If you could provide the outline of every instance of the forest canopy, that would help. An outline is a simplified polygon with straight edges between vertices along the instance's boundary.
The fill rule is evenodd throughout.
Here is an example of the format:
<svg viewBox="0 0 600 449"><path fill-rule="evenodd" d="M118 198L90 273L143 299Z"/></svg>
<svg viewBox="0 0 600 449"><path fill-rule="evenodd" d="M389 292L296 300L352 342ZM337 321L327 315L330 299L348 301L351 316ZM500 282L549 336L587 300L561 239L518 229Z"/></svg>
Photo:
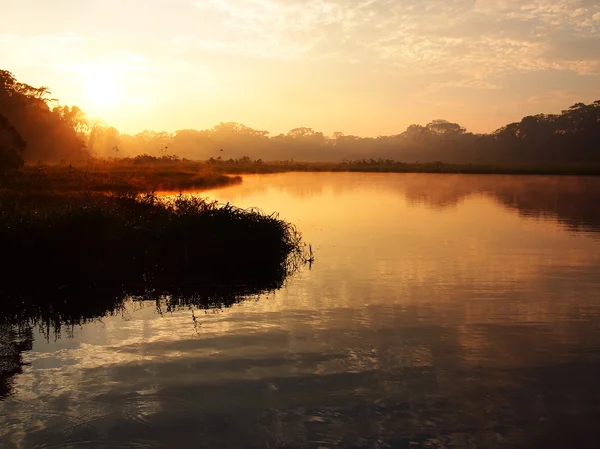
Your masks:
<svg viewBox="0 0 600 449"><path fill-rule="evenodd" d="M439 119L424 125L414 124L398 134L373 138L335 133L331 137L307 127L294 128L285 134L272 135L267 131L253 129L238 123L222 123L208 130L184 129L172 133L148 131L133 135L121 134L113 127L95 127L89 136L88 147L99 156L131 156L146 154L159 157L170 153L190 159L229 158L237 159L247 155L253 159L274 160L336 161L366 158L381 158L410 163L439 161L456 164L557 165L600 165L600 100L590 104L577 103L559 114L539 114L505 126L490 134L476 134L469 132L459 124Z"/></svg>

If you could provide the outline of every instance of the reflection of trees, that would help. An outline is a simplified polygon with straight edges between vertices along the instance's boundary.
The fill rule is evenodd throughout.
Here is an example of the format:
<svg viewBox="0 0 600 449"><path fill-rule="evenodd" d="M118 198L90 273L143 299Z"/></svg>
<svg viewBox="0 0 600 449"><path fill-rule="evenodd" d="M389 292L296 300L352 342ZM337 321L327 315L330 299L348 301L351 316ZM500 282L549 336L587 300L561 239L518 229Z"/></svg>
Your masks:
<svg viewBox="0 0 600 449"><path fill-rule="evenodd" d="M158 313L171 312L180 308L201 309L229 307L249 297L276 290L282 287L286 278L297 270L304 262L298 240L295 253L275 252L272 247L264 246L262 256L255 251L245 253L243 246L238 245L237 259L233 260L229 255L236 255L235 251L230 252L222 245L217 248L228 260L210 257L212 251L205 245L197 245L202 251L203 262L210 263L215 272L211 274L209 268L193 261L191 255L185 259L187 263L180 263L167 253L161 253L153 263L156 269L152 272L140 272L130 267L129 271L124 270L120 278L106 277L89 263L83 264L80 257L66 261L66 249L62 260L53 255L57 271L43 277L40 271L33 269L20 278L4 279L0 295L2 302L0 309L0 394L6 395L11 387L7 379L20 371L20 353L31 344L31 330L23 343L15 343L21 334L17 334L15 329L36 329L48 339L60 337L64 333L71 335L74 328L107 316L125 313L125 305L128 300L140 301L155 300ZM80 263L87 277L83 280L81 273L75 273L68 263ZM254 242L266 242L259 232L253 232ZM36 279L33 286L25 285L27 275ZM216 232L210 235L213 241L220 241ZM52 282L54 278L59 276L64 282ZM250 258L247 265L243 260L246 254ZM99 253L92 253L95 259L102 257ZM105 263L114 263L112 255ZM169 248L175 248L172 239ZM219 225L225 226L222 219Z"/></svg>
<svg viewBox="0 0 600 449"><path fill-rule="evenodd" d="M57 292L53 287L48 295L27 296L14 305L9 302L3 305L0 317L0 325L4 326L37 324L48 337L52 331L57 338L63 328L71 328L102 317L122 312L125 300L131 299L143 301L154 300L160 310L172 311L180 307L213 308L229 307L248 297L276 290L282 287L285 280L297 267L293 267L286 271L280 270L267 271L253 280L246 278L237 279L233 276L229 282L218 283L209 281L202 283L196 283L188 277L171 276L157 280L148 280L146 285L141 286L129 285L125 286L111 285L93 288L77 287L65 287Z"/></svg>
<svg viewBox="0 0 600 449"><path fill-rule="evenodd" d="M573 230L596 231L600 230L600 210L594 205L600 202L600 179L581 177L502 176L460 176L449 175L432 178L428 176L417 178L412 182L407 182L405 194L409 199L436 206L445 206L454 205L462 199L475 194L484 194L493 198L508 208L516 210L522 215L535 217L546 216L553 217Z"/></svg>
<svg viewBox="0 0 600 449"><path fill-rule="evenodd" d="M0 398L10 393L10 377L21 372L22 361L21 352L31 349L33 339L32 330L34 328L47 338L60 338L63 333L72 337L73 328L107 317L126 313L125 305L127 301L154 301L158 313L172 312L182 308L197 309L208 309L227 308L250 297L276 290L282 287L285 279L291 272L278 271L265 274L250 283L246 278L242 284L233 279L231 283L217 285L213 283L200 284L191 284L189 279L178 278L162 279L163 283L150 282L146 287L117 287L98 289L68 289L50 296L46 295L37 301L32 297L15 305L9 304L3 305L0 315Z"/></svg>
<svg viewBox="0 0 600 449"><path fill-rule="evenodd" d="M334 173L290 173L269 175L245 176L242 185L233 187L229 191L242 196L267 192L269 188L285 192L292 196L307 199L321 195L326 191L331 191L337 194L362 190L372 190L375 198L378 192L391 192L404 196L409 202L423 204L432 207L452 207L471 195L486 195L496 200L501 204L526 216L540 217L547 216L553 217L575 231L600 231L600 209L594 205L600 204L600 178L590 177L555 176L487 175L390 174ZM219 196L220 191L216 191L214 195Z"/></svg>

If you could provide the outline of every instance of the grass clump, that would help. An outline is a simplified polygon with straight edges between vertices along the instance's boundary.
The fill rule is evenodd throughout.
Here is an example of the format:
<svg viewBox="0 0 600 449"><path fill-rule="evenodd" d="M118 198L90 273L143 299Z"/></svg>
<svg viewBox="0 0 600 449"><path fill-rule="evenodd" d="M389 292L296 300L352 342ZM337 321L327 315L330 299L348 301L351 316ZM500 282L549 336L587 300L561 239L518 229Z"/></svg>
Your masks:
<svg viewBox="0 0 600 449"><path fill-rule="evenodd" d="M153 194L20 196L13 194L0 197L0 244L4 253L0 263L4 279L0 286L1 321L14 323L33 318L56 323L103 316L118 307L126 297L170 297L174 301L204 305L229 305L245 295L259 293L279 288L287 276L298 268L307 258L300 234L294 226L273 215L268 215L256 210L245 210L195 197L180 195L172 200L161 200Z"/></svg>

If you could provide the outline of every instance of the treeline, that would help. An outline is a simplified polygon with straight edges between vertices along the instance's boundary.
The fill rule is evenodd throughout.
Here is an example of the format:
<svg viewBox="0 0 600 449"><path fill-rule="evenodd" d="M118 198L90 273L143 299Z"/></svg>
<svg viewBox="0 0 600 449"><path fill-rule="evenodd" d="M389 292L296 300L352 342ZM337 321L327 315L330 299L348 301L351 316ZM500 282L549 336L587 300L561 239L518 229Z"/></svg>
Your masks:
<svg viewBox="0 0 600 449"><path fill-rule="evenodd" d="M336 161L370 159L387 159L407 163L422 163L441 162L450 164L576 166L600 166L600 100L589 104L578 103L558 114L542 114L525 117L519 122L509 124L490 134L477 134L469 132L459 124L437 119L425 125L412 125L399 134L367 138L339 133L327 136L310 128L296 128L285 134L271 135L268 131L256 130L239 123L222 123L208 130L184 129L172 133L147 131L133 135L120 133L116 128L90 121L79 108L64 106L48 107L52 102L47 87L37 88L18 82L10 72L0 71L0 165L14 161L14 154L20 154L27 162L74 161L88 157L119 158L144 155L149 163L153 157L164 161L176 157L197 160L235 160L247 156L254 160Z"/></svg>
<svg viewBox="0 0 600 449"><path fill-rule="evenodd" d="M507 125L490 134L473 134L458 124L436 119L425 126L413 125L396 135L367 138L337 133L329 137L310 128L296 128L285 134L270 136L267 131L256 130L237 123L222 123L209 130L180 130L173 133L146 131L135 135L119 134L115 128L96 128L90 136L89 147L99 156L132 156L142 154L157 157L173 154L190 159L237 159L247 156L253 159L271 160L334 161L368 159L388 159L408 163L442 162L456 164L533 165L557 166L564 165L600 165L600 100L590 104L578 103L559 114L541 114L523 118L520 122Z"/></svg>

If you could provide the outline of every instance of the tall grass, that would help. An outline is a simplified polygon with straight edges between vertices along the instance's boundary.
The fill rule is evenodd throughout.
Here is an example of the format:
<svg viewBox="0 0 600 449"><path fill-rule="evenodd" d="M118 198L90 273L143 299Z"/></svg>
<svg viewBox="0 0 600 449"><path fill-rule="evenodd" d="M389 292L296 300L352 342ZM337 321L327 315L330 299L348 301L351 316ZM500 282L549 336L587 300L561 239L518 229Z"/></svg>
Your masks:
<svg viewBox="0 0 600 449"><path fill-rule="evenodd" d="M158 199L154 194L92 195L59 196L51 195L12 195L0 196L0 267L3 277L0 287L0 322L17 323L26 319L41 320L49 324L74 323L82 319L99 317L118 308L125 298L131 296L146 298L169 297L172 302L191 303L204 307L229 305L246 295L280 288L286 278L309 258L299 233L294 226L272 215L181 195L170 201Z"/></svg>

